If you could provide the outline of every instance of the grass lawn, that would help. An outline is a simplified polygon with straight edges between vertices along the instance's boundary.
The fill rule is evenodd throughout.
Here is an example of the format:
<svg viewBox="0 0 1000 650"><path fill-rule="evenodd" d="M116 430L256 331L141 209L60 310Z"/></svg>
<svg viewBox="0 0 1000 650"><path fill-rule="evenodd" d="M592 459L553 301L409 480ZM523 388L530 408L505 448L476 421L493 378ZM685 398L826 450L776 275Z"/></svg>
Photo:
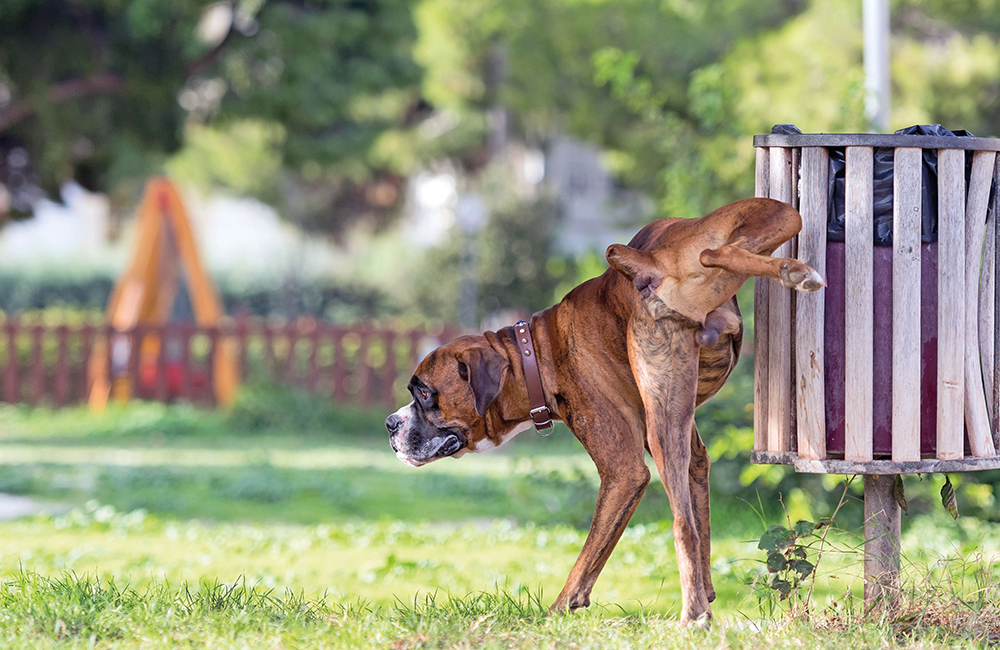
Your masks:
<svg viewBox="0 0 1000 650"><path fill-rule="evenodd" d="M762 610L748 581L766 574L757 541L766 524L781 523L771 512L765 523L747 501L716 498L712 513L716 627L708 633L677 629L679 590L667 500L655 481L595 587L591 610L549 619L542 612L558 592L583 543L597 488L593 466L564 429L558 439L541 440L527 434L500 451L413 469L396 461L380 431L361 415L343 417L339 431L295 421L243 430L231 417L142 403L97 417L79 409L56 412L0 409L0 492L26 495L45 504L49 513L0 523L0 642L8 646L195 647L723 647L834 647L916 643L919 647L980 642L1000 630L985 613L997 610L993 557L1000 549L998 527L968 517L952 524L942 512L917 517L904 536L909 592L914 603L934 589L938 600L905 629L899 622L844 627L861 594L857 531L832 533L837 551L823 556L813 597L814 611L825 611L826 623L788 622L779 608ZM940 610L957 606L954 630L940 626Z"/></svg>

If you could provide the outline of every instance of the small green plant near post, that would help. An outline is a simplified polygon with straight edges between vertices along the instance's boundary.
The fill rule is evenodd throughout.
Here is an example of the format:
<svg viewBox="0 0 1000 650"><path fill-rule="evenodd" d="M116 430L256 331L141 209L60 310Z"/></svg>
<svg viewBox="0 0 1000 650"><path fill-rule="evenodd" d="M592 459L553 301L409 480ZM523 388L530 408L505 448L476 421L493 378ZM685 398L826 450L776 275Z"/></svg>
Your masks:
<svg viewBox="0 0 1000 650"><path fill-rule="evenodd" d="M776 604L791 599L790 615L808 613L814 587L817 567L822 559L828 533L836 517L845 503L851 485L856 477L852 476L844 482L843 489L838 503L830 517L817 523L801 519L793 525L789 521L787 526L771 525L759 539L758 548L766 553L764 562L768 572L765 576L757 576L751 582L761 608L767 604L768 614L773 614ZM800 595L800 588L808 577L810 586L804 595ZM810 560L810 551L816 546L815 558Z"/></svg>
<svg viewBox="0 0 1000 650"><path fill-rule="evenodd" d="M775 596L778 602L792 599L792 612L796 611L804 604L807 608L807 603L801 603L799 597L799 590L804 581L815 572L815 564L808 559L808 549L820 538L815 535L815 531L822 526L810 521L800 520L789 527L778 525L771 525L760 538L758 548L766 553L765 564L769 575L762 580L758 577L753 583L759 603L769 602L773 607Z"/></svg>

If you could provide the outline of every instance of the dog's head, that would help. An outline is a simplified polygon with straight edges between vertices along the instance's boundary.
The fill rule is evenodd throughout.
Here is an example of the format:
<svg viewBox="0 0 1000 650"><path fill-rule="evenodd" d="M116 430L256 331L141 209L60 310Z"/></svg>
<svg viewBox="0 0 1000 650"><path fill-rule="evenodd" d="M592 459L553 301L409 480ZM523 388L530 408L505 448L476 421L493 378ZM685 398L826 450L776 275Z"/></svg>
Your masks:
<svg viewBox="0 0 1000 650"><path fill-rule="evenodd" d="M478 451L495 445L482 443L487 440L487 412L499 394L510 366L508 359L491 346L484 336L464 336L432 351L418 366L407 387L413 400L388 417L386 421L391 446L400 460L413 466L419 466L441 458L459 456L468 451Z"/></svg>

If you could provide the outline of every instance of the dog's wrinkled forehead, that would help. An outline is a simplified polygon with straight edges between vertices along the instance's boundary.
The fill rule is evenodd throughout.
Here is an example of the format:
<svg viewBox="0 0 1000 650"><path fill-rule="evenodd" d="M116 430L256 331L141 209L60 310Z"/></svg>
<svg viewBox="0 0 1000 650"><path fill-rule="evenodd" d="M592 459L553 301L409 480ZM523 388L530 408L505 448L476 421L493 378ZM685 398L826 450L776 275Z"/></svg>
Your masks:
<svg viewBox="0 0 1000 650"><path fill-rule="evenodd" d="M411 393L413 392L412 388L419 388L435 392L447 390L451 384L458 380L456 352L450 344L431 351L418 365L410 381Z"/></svg>

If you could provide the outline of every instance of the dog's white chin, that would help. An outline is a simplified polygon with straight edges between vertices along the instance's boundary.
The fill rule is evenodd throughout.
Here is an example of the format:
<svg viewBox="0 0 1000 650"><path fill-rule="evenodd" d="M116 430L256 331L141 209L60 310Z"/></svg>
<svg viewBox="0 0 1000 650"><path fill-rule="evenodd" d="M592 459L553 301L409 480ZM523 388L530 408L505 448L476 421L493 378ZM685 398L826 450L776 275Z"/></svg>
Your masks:
<svg viewBox="0 0 1000 650"><path fill-rule="evenodd" d="M419 467L428 463L430 461L421 461L410 458L401 451L396 452L396 457L402 462L413 467Z"/></svg>

